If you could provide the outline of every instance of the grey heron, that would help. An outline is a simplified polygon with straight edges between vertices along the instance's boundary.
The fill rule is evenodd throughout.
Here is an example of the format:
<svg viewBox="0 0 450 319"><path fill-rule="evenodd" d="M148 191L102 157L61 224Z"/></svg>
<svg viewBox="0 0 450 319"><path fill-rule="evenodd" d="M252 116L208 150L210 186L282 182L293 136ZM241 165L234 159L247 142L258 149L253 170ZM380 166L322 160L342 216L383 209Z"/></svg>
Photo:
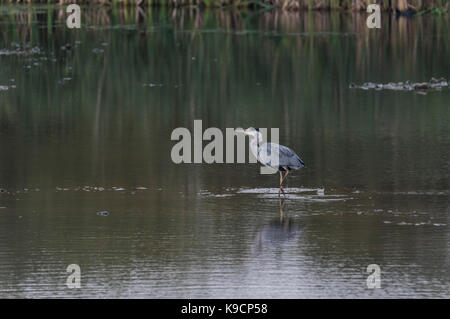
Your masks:
<svg viewBox="0 0 450 319"><path fill-rule="evenodd" d="M274 143L264 143L261 145L263 138L262 134L258 128L251 127L245 130L241 129L236 130L237 133L243 133L250 136L250 148L252 153L259 162L280 172L280 185L279 194L284 191L282 185L290 171L306 167L305 163L300 158L293 150L288 147ZM278 160L272 161L278 158Z"/></svg>

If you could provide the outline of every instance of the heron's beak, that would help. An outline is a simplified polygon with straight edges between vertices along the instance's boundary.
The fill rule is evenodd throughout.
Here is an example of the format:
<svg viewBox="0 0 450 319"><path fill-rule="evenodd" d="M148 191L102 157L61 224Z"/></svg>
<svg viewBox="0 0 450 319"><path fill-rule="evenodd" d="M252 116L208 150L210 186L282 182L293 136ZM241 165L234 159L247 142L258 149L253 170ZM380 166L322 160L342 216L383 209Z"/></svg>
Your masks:
<svg viewBox="0 0 450 319"><path fill-rule="evenodd" d="M247 134L245 130L241 129L236 129L235 132L238 133Z"/></svg>

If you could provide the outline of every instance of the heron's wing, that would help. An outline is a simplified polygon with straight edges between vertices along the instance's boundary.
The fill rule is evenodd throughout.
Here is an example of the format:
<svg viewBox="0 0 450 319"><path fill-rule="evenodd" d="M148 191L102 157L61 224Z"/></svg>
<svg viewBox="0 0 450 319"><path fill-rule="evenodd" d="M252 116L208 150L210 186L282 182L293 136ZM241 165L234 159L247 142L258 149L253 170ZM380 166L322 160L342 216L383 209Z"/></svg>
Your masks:
<svg viewBox="0 0 450 319"><path fill-rule="evenodd" d="M281 167L285 166L289 168L301 168L306 167L304 163L296 153L291 149L285 146L274 143L265 143L259 147L258 160L263 164L277 169ZM277 166L276 159L278 157L278 164Z"/></svg>

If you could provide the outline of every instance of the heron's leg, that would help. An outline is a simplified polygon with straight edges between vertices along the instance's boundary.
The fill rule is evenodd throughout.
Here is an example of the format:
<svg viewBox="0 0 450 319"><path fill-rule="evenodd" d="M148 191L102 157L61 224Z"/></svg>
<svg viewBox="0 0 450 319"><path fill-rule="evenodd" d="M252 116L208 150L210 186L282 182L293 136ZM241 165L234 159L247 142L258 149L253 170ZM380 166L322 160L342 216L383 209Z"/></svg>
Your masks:
<svg viewBox="0 0 450 319"><path fill-rule="evenodd" d="M285 197L286 195L285 193L282 185L288 173L288 171L286 167L282 167L285 169L286 173L283 177L281 170L280 173L280 187L279 194L280 196L280 191L282 192Z"/></svg>
<svg viewBox="0 0 450 319"><path fill-rule="evenodd" d="M281 189L282 179L282 174L280 170L279 174L280 172L280 184L279 188L278 197L280 198Z"/></svg>
<svg viewBox="0 0 450 319"><path fill-rule="evenodd" d="M282 172L280 170L280 186L278 194L279 198L280 196L281 191L282 192L284 196L285 194L284 190L282 186L283 178Z"/></svg>
<svg viewBox="0 0 450 319"><path fill-rule="evenodd" d="M280 217L280 223L282 222L284 218L283 209L283 204L284 200L279 197L279 201Z"/></svg>
<svg viewBox="0 0 450 319"><path fill-rule="evenodd" d="M286 178L289 173L290 172L286 169L288 168L285 168L286 172L282 179L281 179L280 183L282 186L282 184ZM281 172L280 173L281 175Z"/></svg>

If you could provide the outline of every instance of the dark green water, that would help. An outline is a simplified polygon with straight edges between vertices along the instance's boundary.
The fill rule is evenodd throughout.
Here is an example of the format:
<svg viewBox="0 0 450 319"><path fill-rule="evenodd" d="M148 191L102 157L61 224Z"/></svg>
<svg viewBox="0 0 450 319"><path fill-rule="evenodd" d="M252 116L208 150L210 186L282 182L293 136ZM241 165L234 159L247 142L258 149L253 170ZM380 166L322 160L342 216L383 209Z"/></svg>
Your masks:
<svg viewBox="0 0 450 319"><path fill-rule="evenodd" d="M381 30L367 30L364 14L197 11L131 11L84 8L82 30L66 29L64 12L54 7L0 7L0 225L0 297L347 297L450 297L450 200L450 90L434 91L425 95L412 92L350 90L349 83L427 81L432 77L450 77L450 29L447 17L424 16L409 20L383 15ZM292 174L288 180L288 194L281 211L277 195L278 175L259 175L259 164L174 164L170 159L172 130L179 127L193 128L193 120L201 118L204 127L280 127L280 142L296 150L309 167ZM66 266L77 263L81 268L81 289L66 288ZM367 265L378 264L381 269L381 289L367 289ZM108 217L95 214L107 210Z"/></svg>

